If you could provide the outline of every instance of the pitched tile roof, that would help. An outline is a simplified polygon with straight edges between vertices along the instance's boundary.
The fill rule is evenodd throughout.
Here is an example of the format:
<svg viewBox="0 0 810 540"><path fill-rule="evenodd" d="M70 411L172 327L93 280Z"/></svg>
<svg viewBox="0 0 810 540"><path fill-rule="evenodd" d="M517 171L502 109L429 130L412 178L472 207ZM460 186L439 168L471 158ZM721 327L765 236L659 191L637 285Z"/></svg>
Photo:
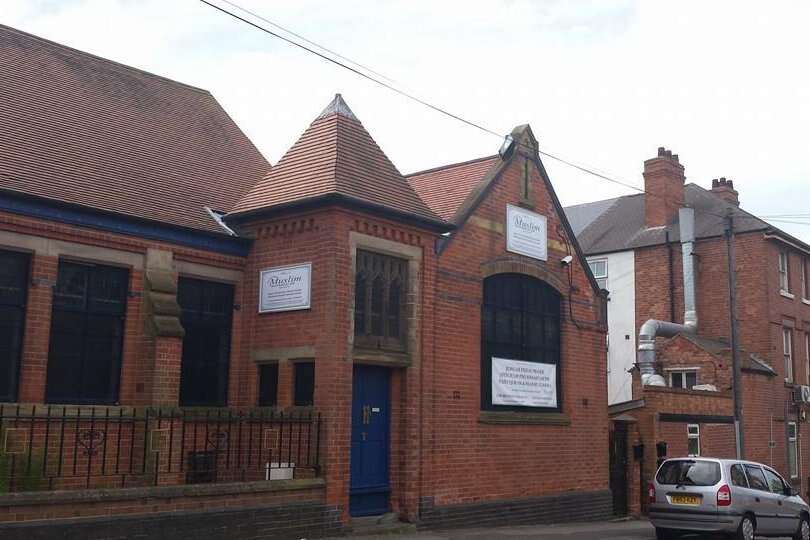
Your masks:
<svg viewBox="0 0 810 540"><path fill-rule="evenodd" d="M679 225L677 221L664 227L647 228L645 224L645 194L637 194L565 208L566 214L575 221L588 213L587 219L577 234L577 238L585 254L605 253L629 250L653 245L664 244L667 232L671 241L679 241ZM738 233L772 229L770 225L726 201L717 195L691 182L684 187L685 203L695 209L695 233L697 238L707 238L724 234L726 224L723 217L729 208L735 217L735 229Z"/></svg>
<svg viewBox="0 0 810 540"><path fill-rule="evenodd" d="M685 333L681 333L672 340L680 337L684 338L706 351L715 356L723 358L730 365L732 358L731 346L728 341L722 338L716 338L714 339ZM741 363L742 369L753 372L756 372L772 376L777 374L775 370L763 359L754 353L748 353L745 349L740 349Z"/></svg>
<svg viewBox="0 0 810 540"><path fill-rule="evenodd" d="M227 220L244 220L247 216L277 208L331 196L392 211L443 226L445 222L425 204L379 147L338 93L334 99L313 122L270 172L247 193L230 211Z"/></svg>
<svg viewBox="0 0 810 540"><path fill-rule="evenodd" d="M0 24L0 190L53 199L96 209L203 231L225 233L203 207L227 210L249 190L271 167L208 92L63 46Z"/></svg>
<svg viewBox="0 0 810 540"><path fill-rule="evenodd" d="M425 203L438 215L451 222L468 196L478 185L490 170L501 162L499 155L494 155L422 171L407 175L408 182Z"/></svg>

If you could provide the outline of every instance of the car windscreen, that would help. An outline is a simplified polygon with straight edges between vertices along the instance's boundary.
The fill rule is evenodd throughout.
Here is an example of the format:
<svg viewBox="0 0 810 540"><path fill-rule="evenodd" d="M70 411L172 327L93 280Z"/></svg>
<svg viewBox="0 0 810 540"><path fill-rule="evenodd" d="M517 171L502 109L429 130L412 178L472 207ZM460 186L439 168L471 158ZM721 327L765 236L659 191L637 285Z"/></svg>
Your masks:
<svg viewBox="0 0 810 540"><path fill-rule="evenodd" d="M671 460L664 463L661 467L656 477L659 484L672 485L712 486L720 482L721 474L720 464L715 462L699 460Z"/></svg>

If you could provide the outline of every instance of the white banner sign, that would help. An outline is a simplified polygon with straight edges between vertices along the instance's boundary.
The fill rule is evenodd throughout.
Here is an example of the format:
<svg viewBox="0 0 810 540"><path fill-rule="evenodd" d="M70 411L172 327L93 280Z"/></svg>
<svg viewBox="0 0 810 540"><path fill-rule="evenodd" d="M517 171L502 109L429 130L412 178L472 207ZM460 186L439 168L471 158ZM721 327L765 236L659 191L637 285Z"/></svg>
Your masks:
<svg viewBox="0 0 810 540"><path fill-rule="evenodd" d="M507 247L508 251L541 260L547 260L547 220L545 216L527 210L513 205L507 205L507 220L506 227Z"/></svg>
<svg viewBox="0 0 810 540"><path fill-rule="evenodd" d="M556 365L514 360L492 357L492 405L505 405L535 407L557 407L556 374Z"/></svg>
<svg viewBox="0 0 810 540"><path fill-rule="evenodd" d="M259 313L307 309L310 308L311 284L311 263L279 267L262 270L260 274L260 286Z"/></svg>

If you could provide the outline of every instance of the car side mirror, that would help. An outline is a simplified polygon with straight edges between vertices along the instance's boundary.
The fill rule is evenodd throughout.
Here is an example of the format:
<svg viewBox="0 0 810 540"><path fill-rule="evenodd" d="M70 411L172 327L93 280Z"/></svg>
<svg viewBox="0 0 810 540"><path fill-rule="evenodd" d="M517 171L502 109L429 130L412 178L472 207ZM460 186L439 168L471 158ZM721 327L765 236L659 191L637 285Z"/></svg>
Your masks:
<svg viewBox="0 0 810 540"><path fill-rule="evenodd" d="M800 492L799 488L797 488L790 486L785 486L784 493L787 496L797 496L801 493Z"/></svg>

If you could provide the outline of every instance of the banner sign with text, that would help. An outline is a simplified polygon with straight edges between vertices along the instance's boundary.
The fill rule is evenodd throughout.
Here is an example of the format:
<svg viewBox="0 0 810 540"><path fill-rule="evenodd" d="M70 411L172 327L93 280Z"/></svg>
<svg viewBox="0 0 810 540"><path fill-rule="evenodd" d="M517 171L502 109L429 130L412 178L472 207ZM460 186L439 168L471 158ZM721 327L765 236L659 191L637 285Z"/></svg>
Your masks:
<svg viewBox="0 0 810 540"><path fill-rule="evenodd" d="M310 308L311 284L311 263L271 268L260 271L260 290L259 313L285 311L306 309Z"/></svg>
<svg viewBox="0 0 810 540"><path fill-rule="evenodd" d="M506 227L507 247L508 251L541 260L547 260L547 220L545 216L508 204L507 209L507 220Z"/></svg>
<svg viewBox="0 0 810 540"><path fill-rule="evenodd" d="M492 405L500 405L557 408L556 365L550 364L530 362L492 357Z"/></svg>

